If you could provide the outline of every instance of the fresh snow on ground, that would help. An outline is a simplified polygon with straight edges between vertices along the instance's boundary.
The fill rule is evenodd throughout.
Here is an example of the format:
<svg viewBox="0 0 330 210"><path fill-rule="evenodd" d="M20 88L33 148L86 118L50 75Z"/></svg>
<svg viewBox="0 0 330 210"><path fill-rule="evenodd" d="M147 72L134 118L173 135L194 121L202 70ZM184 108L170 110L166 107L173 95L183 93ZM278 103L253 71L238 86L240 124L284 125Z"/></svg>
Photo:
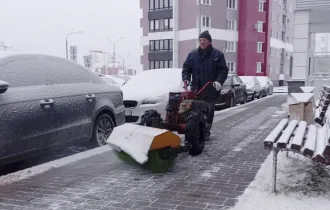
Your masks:
<svg viewBox="0 0 330 210"><path fill-rule="evenodd" d="M71 163L91 157L112 150L112 148L107 145L105 146L99 147L83 152L75 154L71 156L66 157L49 162L29 168L10 174L4 176L0 176L0 185L4 185L7 184L21 180L43 173L53 168L58 168Z"/></svg>
<svg viewBox="0 0 330 210"><path fill-rule="evenodd" d="M330 169L314 165L312 161L301 155L289 153L289 157L287 158L284 152L279 152L278 159L277 187L278 193L277 195L271 192L272 186L272 172L273 158L272 153L268 156L266 160L262 165L254 180L245 191L243 195L239 197L238 202L231 210L312 210L330 210Z"/></svg>

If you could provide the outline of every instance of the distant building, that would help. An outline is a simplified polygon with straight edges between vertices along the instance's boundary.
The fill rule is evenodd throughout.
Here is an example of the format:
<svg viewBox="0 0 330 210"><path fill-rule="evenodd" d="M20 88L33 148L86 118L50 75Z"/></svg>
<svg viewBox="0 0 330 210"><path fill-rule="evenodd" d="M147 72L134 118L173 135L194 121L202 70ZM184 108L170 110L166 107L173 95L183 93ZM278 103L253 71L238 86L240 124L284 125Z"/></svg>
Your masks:
<svg viewBox="0 0 330 210"><path fill-rule="evenodd" d="M70 59L75 62L77 62L77 46L70 46Z"/></svg>
<svg viewBox="0 0 330 210"><path fill-rule="evenodd" d="M0 41L0 51L5 51L6 50L6 46L4 42Z"/></svg>
<svg viewBox="0 0 330 210"><path fill-rule="evenodd" d="M136 70L134 69L128 69L126 71L128 76L129 75L133 75L131 76L136 75Z"/></svg>
<svg viewBox="0 0 330 210"><path fill-rule="evenodd" d="M84 61L84 66L90 69L91 69L92 65L92 56L90 55L85 56L83 57Z"/></svg>
<svg viewBox="0 0 330 210"><path fill-rule="evenodd" d="M101 73L102 69L107 69L109 67L110 61L110 57L109 53L99 50L91 50L90 49L89 54L90 55L84 56L84 62L85 66L92 70L92 71ZM102 70L104 71L106 70Z"/></svg>

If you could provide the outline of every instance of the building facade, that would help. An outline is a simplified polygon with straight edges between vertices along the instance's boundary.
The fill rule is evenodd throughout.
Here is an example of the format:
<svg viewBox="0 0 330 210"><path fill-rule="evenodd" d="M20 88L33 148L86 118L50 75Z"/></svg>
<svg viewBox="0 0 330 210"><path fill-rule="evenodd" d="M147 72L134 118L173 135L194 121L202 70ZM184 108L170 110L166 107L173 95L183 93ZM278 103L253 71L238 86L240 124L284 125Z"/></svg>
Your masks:
<svg viewBox="0 0 330 210"><path fill-rule="evenodd" d="M110 57L109 53L99 50L90 50L89 53L89 55L84 56L84 61L85 67L86 67L92 70L92 71L101 73L104 68L108 69L109 66L111 61L110 62Z"/></svg>
<svg viewBox="0 0 330 210"><path fill-rule="evenodd" d="M141 27L143 31L143 35L141 38L141 45L143 48L143 53L141 57L141 63L144 70L159 68L182 67L184 61L191 50L198 46L197 40L199 33L199 23L201 20L201 31L207 30L211 33L213 40L213 45L225 53L226 60L230 71L238 73L238 75L268 75L275 81L284 80L290 76L290 62L292 56L293 16L294 0L201 0L201 5L199 5L199 0L140 0L140 6L142 10Z"/></svg>

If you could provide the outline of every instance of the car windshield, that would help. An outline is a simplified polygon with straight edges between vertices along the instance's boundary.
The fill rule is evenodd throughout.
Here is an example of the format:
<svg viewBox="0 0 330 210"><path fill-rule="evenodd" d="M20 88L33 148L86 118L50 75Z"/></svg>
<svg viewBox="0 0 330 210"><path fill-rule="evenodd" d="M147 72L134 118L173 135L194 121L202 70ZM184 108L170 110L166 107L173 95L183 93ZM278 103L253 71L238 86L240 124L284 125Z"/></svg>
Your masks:
<svg viewBox="0 0 330 210"><path fill-rule="evenodd" d="M117 86L117 83L113 80L111 78L103 77L101 78L103 79L110 84L116 84Z"/></svg>
<svg viewBox="0 0 330 210"><path fill-rule="evenodd" d="M254 83L254 78L250 76L241 76L240 79L245 83L249 85L254 85L255 81Z"/></svg>
<svg viewBox="0 0 330 210"><path fill-rule="evenodd" d="M158 69L156 70L150 70L144 71L138 74L127 82L124 87L126 91L128 89L138 91L145 91L149 92L151 88L152 89L154 90L163 89L168 89L172 87L179 86L181 83L181 71L178 69Z"/></svg>
<svg viewBox="0 0 330 210"><path fill-rule="evenodd" d="M268 81L267 77L257 77L257 78L261 85L266 85Z"/></svg>

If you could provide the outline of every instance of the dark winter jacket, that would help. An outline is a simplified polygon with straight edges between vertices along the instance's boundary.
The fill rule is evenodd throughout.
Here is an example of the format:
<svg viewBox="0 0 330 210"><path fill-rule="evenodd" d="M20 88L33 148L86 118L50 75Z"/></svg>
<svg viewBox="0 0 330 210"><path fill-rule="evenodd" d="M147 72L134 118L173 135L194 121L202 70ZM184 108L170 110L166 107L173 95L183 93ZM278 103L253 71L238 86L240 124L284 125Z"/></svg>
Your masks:
<svg viewBox="0 0 330 210"><path fill-rule="evenodd" d="M189 53L186 60L183 65L182 74L182 79L183 81L187 80L191 82L191 86L193 90L198 90L202 88L208 81L218 81L222 86L227 78L228 72L227 62L226 64L225 58L222 52L212 47L212 45L207 49L203 51L199 48L194 50ZM212 101L217 100L220 96L220 92L215 89L211 83L205 90L201 95L200 99L207 101Z"/></svg>

